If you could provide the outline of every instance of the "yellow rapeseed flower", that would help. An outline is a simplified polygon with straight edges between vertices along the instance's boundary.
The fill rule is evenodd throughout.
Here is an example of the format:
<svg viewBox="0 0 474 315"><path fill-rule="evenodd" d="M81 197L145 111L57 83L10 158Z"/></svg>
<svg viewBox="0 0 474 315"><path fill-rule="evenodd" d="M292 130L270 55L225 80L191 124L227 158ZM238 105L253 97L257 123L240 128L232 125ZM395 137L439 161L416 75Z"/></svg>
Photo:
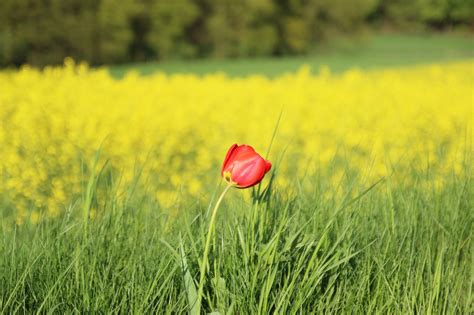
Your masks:
<svg viewBox="0 0 474 315"><path fill-rule="evenodd" d="M198 75L186 74L167 75L160 73L144 77L131 73L120 80L113 79L105 69L93 70L83 64L79 65L68 59L64 67L47 67L42 71L28 67L15 71L0 72L0 190L17 210L17 222L22 223L30 212L31 222L37 221L39 210L53 217L81 196L90 174L90 159L102 144L102 159L109 159L108 171L121 174L117 181L124 185L141 172L143 180L161 204L171 206L180 195L202 196L202 189L214 189L219 174L221 158L231 143L252 143L259 152L265 152L281 109L283 114L270 159L274 162L289 144L289 149L278 167L281 187L289 187L295 177L299 179L325 168L331 172L327 177L330 185L336 185L347 170L356 172L368 180L390 175L396 183L398 174L411 167L438 169L441 177L435 180L437 186L442 185L442 170L461 172L463 160L472 149L473 61L368 71L351 70L341 74L332 74L326 67L314 76L306 66L296 73L281 75L271 80L258 74L242 78L230 78L223 74Z"/></svg>

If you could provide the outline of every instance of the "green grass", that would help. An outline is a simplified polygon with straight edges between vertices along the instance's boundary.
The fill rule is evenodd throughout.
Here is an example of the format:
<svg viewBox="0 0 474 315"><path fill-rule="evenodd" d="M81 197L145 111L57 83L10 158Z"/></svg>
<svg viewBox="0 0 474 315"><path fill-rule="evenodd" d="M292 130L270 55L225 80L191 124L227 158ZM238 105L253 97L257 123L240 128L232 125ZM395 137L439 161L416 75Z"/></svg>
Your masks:
<svg viewBox="0 0 474 315"><path fill-rule="evenodd" d="M209 254L209 268L205 275L203 307L206 312L218 311L222 314L307 314L312 313L397 314L467 314L472 312L472 235L474 193L470 163L462 174L445 177L445 187L438 187L431 180L436 170L397 170L397 176L414 179L397 185L390 176L375 184L349 171L338 183L330 183L331 166L305 178L294 178L294 191L282 191L276 186L262 198L244 202L243 195L252 191L231 189L220 208ZM101 200L98 217L82 221L95 197L96 177L91 177L83 198L69 207L58 220L44 220L37 226L2 224L0 250L0 313L95 313L100 312L177 314L189 312L193 305L210 213L209 208L214 189L204 192L207 202L180 199L174 215L145 196L146 183L139 183L124 192L117 192L111 184Z"/></svg>
<svg viewBox="0 0 474 315"><path fill-rule="evenodd" d="M401 35L388 34L376 36L355 42L343 42L335 43L325 49L308 56L293 57L220 60L211 59L188 61L167 61L160 63L129 64L120 66L114 66L110 68L111 74L118 78L131 70L137 71L145 76L159 71L167 73L187 73L206 74L220 71L232 76L244 76L257 73L272 77L279 74L296 71L304 64L309 65L313 71L318 72L321 66L328 66L333 72L340 72L355 67L366 69L427 63L459 60L474 57L474 43L472 35L437 34L415 35Z"/></svg>

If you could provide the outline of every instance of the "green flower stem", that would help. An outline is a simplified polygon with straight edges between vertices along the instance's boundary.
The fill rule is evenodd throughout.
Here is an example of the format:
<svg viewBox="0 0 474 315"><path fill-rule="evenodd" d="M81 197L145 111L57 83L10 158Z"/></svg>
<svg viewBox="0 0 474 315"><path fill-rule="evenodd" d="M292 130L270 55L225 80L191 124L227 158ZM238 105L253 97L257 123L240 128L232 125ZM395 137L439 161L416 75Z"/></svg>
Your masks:
<svg viewBox="0 0 474 315"><path fill-rule="evenodd" d="M220 196L215 205L213 209L209 225L208 230L205 246L203 257L201 264L200 271L200 279L199 283L198 294L196 304L196 308L200 314L204 283L206 269L208 262L208 257L212 235L214 229L216 217L217 215L217 211L224 197L227 192L233 186L232 184L228 184Z"/></svg>

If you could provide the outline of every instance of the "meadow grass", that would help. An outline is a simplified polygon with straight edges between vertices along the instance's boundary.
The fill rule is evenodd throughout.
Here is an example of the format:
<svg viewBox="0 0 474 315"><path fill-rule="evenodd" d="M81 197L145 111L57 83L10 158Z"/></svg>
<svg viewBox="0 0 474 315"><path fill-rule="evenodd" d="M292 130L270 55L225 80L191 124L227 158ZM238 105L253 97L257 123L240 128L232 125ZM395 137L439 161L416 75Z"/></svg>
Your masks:
<svg viewBox="0 0 474 315"><path fill-rule="evenodd" d="M223 72L230 76L237 77L260 74L270 77L274 77L289 72L295 72L303 65L309 65L313 71L317 73L321 66L327 66L334 72L339 73L355 67L362 69L371 69L383 67L391 67L454 61L468 59L474 57L474 48L472 36L468 34L379 34L374 36L361 38L357 40L347 40L335 41L331 45L323 47L306 56L229 59L209 59L185 61L181 60L172 60L160 62L149 62L112 66L108 69L114 77L119 78L123 76L128 72L133 70L143 75L150 75L157 72L174 73L193 73L201 75L217 72Z"/></svg>
<svg viewBox="0 0 474 315"><path fill-rule="evenodd" d="M0 313L120 313L197 314L196 303L211 210L224 187L219 175L220 151L232 141L250 143L260 150L265 148L277 114L276 103L291 104L283 117L270 157L275 166L260 188L244 190L230 189L218 211L203 282L202 313L239 314L308 314L319 313L384 314L467 314L473 312L472 288L473 278L472 236L474 188L472 177L472 81L471 62L370 72L349 71L343 75L312 77L303 68L298 74L269 80L258 77L238 81L222 76L129 77L123 80L111 79L105 71L92 71L72 64L40 72L27 68L15 73L1 73L0 176ZM92 164L87 162L101 140L105 148L98 151ZM245 115L236 118L236 108Z"/></svg>
<svg viewBox="0 0 474 315"><path fill-rule="evenodd" d="M231 189L219 210L215 232L212 238L208 269L205 276L203 311L225 314L271 314L345 313L368 314L380 313L419 314L447 313L467 314L472 312L472 242L473 204L472 159L468 157L461 174L446 177L443 186L436 185L431 179L436 170L395 170L410 180L406 185L393 183L390 175L374 183L348 170L336 185L327 180L332 171L331 165L305 178L292 178L293 189L281 191L276 185L261 195L245 201L243 194L252 194L251 190ZM0 313L93 313L97 312L178 314L189 312L193 306L213 196L209 195L209 204L191 200L180 200L179 214L169 213L147 198L136 189L143 176L122 193L115 189L114 180L99 172L92 175L81 199L69 207L58 220L42 220L36 225L13 226L9 230L2 225L0 251ZM104 208L91 220L88 213L96 182L108 181L108 192L104 196ZM312 186L312 192L299 190L303 181ZM223 185L217 185L216 194L223 190ZM278 176L278 166L272 175Z"/></svg>

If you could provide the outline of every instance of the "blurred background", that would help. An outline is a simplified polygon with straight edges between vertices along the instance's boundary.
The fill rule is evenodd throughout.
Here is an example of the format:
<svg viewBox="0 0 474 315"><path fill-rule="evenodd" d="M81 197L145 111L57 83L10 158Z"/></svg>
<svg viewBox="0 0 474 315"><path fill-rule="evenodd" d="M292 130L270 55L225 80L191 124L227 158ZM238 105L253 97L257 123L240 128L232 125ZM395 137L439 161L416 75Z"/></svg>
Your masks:
<svg viewBox="0 0 474 315"><path fill-rule="evenodd" d="M237 0L1 0L0 5L0 67L14 67L26 64L41 66L63 63L65 57L71 57L77 61L87 61L90 65L120 64L128 66L112 68L112 72L120 76L132 62L141 72L154 71L152 61L159 68L166 64L163 70L178 71L184 66L176 60L205 59L217 60L215 64L193 65L188 69L195 72L206 71L210 66L217 69L233 66L220 64L219 59L265 58L259 61L262 71L271 74L284 71L264 62L266 57L283 56L320 56L328 53L350 53L359 55L356 63L362 67L375 63L397 63L397 59L416 62L420 59L432 59L465 57L473 55L472 34L474 27L474 0ZM307 63L328 64L335 69L347 67L342 60L302 60L294 59L295 64ZM245 65L243 69L228 72L246 72Z"/></svg>

